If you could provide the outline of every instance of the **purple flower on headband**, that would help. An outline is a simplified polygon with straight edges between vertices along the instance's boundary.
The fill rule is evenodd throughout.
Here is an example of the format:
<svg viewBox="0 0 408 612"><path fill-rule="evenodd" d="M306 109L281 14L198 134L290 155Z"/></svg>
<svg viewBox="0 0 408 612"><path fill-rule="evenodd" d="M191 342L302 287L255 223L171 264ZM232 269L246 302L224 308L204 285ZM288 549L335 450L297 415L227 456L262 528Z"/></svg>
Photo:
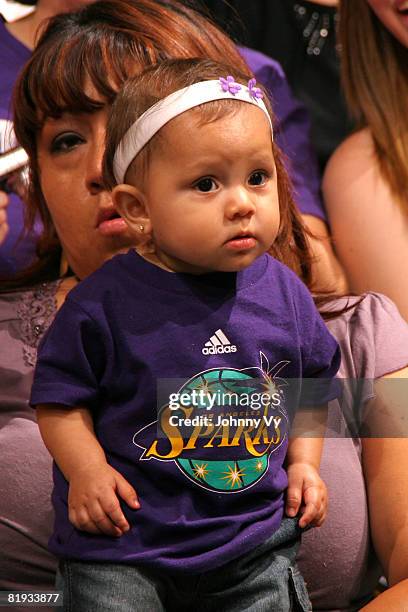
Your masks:
<svg viewBox="0 0 408 612"><path fill-rule="evenodd" d="M238 83L236 83L233 76L227 76L227 78L226 79L222 77L219 79L222 89L224 92L228 92L234 95L241 89L241 85Z"/></svg>
<svg viewBox="0 0 408 612"><path fill-rule="evenodd" d="M258 99L262 99L263 97L263 93L260 88L256 87L256 80L257 79L253 78L249 80L248 85L249 95L253 98Z"/></svg>

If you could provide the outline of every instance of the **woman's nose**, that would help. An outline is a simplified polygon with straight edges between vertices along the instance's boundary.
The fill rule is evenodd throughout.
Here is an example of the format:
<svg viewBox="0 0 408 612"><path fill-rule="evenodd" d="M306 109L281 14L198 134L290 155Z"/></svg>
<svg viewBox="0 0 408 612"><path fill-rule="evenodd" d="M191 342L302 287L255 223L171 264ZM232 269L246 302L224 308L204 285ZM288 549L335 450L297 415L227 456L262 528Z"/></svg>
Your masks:
<svg viewBox="0 0 408 612"><path fill-rule="evenodd" d="M229 218L240 217L244 217L253 215L256 209L255 203L253 197L244 186L231 190L227 197L226 210L226 216Z"/></svg>
<svg viewBox="0 0 408 612"><path fill-rule="evenodd" d="M104 145L90 147L86 165L86 184L87 188L92 195L96 195L105 189L103 181L103 177L102 166L104 150Z"/></svg>

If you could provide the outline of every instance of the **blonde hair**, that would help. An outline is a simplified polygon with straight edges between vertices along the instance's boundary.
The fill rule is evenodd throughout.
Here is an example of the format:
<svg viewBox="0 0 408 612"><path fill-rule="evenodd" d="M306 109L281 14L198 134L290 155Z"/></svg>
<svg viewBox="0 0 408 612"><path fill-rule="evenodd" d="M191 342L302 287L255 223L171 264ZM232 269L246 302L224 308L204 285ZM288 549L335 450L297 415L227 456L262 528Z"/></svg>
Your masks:
<svg viewBox="0 0 408 612"><path fill-rule="evenodd" d="M341 46L341 76L347 104L359 128L369 127L371 133L380 170L392 193L404 209L408 212L408 198L407 194L408 176L408 115L407 111L408 89L408 51L388 30L374 13L366 0L341 0L340 11L339 37Z"/></svg>

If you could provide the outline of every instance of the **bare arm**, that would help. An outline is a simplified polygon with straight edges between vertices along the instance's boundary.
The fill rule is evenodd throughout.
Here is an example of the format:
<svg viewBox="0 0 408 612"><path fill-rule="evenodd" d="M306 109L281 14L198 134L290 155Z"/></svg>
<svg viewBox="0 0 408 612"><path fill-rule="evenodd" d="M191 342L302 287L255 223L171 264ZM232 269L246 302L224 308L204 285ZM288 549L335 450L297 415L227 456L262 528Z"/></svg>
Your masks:
<svg viewBox="0 0 408 612"><path fill-rule="evenodd" d="M118 501L118 495L133 509L139 508L136 493L131 485L115 470L107 462L104 452L95 435L92 419L88 410L83 408L67 409L57 405L37 406L38 425L45 444L70 485L68 501L70 521L78 528L94 533L102 533L119 536L130 528Z"/></svg>
<svg viewBox="0 0 408 612"><path fill-rule="evenodd" d="M406 205L404 209L394 198L381 175L369 131L364 129L348 138L336 151L328 163L323 181L323 192L333 238L334 248L346 273L351 291L358 293L369 291L378 291L390 297L397 305L403 317L408 320L408 217Z"/></svg>
<svg viewBox="0 0 408 612"><path fill-rule="evenodd" d="M400 612L408 610L408 508L407 504L408 494L408 437L405 431L405 437L397 438L366 438L362 440L364 473L367 489L372 540L377 554L389 583L390 588L376 598L369 604L363 608L364 612ZM374 432L380 434L381 424L381 414L387 416L381 405L378 411L374 402L370 407L372 411ZM383 379L392 378L405 379L408 386L408 367ZM388 414L392 414L392 402L399 402L398 393L391 391L392 399L388 406ZM405 414L408 407L407 393L405 394ZM396 411L401 415L401 407L397 404ZM384 395L381 400L384 404Z"/></svg>
<svg viewBox="0 0 408 612"><path fill-rule="evenodd" d="M321 219L311 215L302 215L303 220L308 229L312 232L313 237L308 237L309 244L313 258L312 266L313 282L312 290L317 293L324 292L335 293L342 296L348 292L348 285L345 273L334 252L332 243L327 226Z"/></svg>

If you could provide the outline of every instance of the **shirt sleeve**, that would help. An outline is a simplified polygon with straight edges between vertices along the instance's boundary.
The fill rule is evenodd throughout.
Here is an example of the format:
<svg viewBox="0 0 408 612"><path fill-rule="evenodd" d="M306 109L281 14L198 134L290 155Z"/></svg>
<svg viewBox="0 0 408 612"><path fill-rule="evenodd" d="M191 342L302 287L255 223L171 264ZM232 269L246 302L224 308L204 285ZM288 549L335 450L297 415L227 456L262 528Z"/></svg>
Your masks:
<svg viewBox="0 0 408 612"><path fill-rule="evenodd" d="M56 403L66 407L85 406L91 409L95 407L100 395L100 382L104 373L106 357L106 344L103 340L103 336L99 327L79 305L67 299L40 344L31 395L30 402L32 406L49 403Z"/></svg>
<svg viewBox="0 0 408 612"><path fill-rule="evenodd" d="M357 374L360 378L372 378L376 379L404 368L408 366L408 324L401 316L396 305L386 296L376 293L368 293L357 306L349 322L350 341L355 359Z"/></svg>
<svg viewBox="0 0 408 612"><path fill-rule="evenodd" d="M316 156L312 148L310 137L310 122L306 108L294 98L282 68L276 61L261 53L245 48L241 48L240 52L259 81L269 92L277 122L275 129L275 140L287 158L287 168L294 187L295 199L301 213L315 216L327 222L327 217L320 191L320 178Z"/></svg>

